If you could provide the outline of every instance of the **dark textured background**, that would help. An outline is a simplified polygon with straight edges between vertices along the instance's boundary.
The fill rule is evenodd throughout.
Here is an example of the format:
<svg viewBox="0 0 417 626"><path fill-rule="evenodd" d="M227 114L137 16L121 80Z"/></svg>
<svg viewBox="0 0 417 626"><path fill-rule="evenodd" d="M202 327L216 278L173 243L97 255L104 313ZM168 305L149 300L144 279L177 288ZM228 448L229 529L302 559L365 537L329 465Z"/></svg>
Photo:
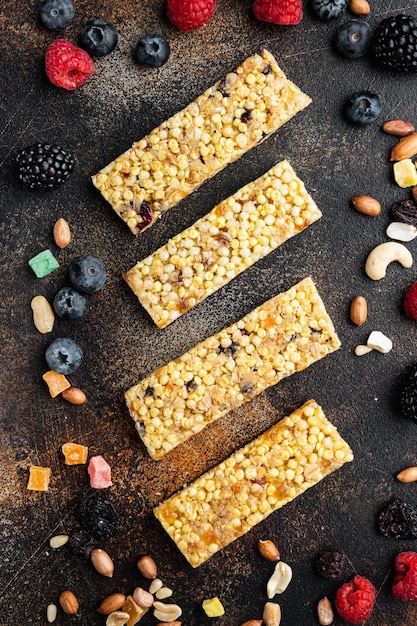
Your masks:
<svg viewBox="0 0 417 626"><path fill-rule="evenodd" d="M384 281L372 282L362 271L371 247L385 240L391 203L410 195L393 183L388 153L395 140L381 132L379 122L364 129L348 125L341 114L343 99L357 89L377 90L383 101L381 121L398 116L417 123L416 77L394 75L378 70L367 60L346 61L333 52L334 31L350 14L328 24L313 19L307 9L301 25L285 28L258 22L251 17L251 0L219 0L216 15L206 28L185 35L167 23L163 1L121 2L77 0L75 22L62 33L49 32L38 23L39 1L13 0L1 8L1 139L0 143L1 237L1 475L1 624L44 624L46 606L68 587L80 598L80 614L74 619L59 613L56 624L101 625L106 621L94 611L102 598L114 591L130 592L144 582L134 564L142 551L155 556L163 582L174 589L173 600L183 606L183 626L237 626L248 619L260 617L266 597L266 584L273 567L259 558L255 545L258 538L274 538L294 574L289 590L274 599L282 605L282 626L317 625L316 604L325 593L332 599L339 583L326 582L313 572L312 561L320 549L344 550L349 562L342 581L357 573L371 578L379 593L369 626L417 624L417 606L389 598L393 559L398 552L415 548L415 542L384 539L376 528L377 513L394 495L416 502L416 486L399 484L394 475L406 466L417 464L416 427L395 411L396 387L401 376L415 360L416 326L401 313L404 294L417 277L416 270L391 265ZM342 349L304 371L289 378L244 407L225 417L157 463L149 459L135 432L123 400L123 391L147 374L308 275L314 278L342 341ZM248 56L264 46L272 52L287 75L312 97L313 103L268 140L195 192L136 240L92 186L90 176ZM311 397L317 400L354 450L355 459L196 570L192 570L153 518L152 507L224 458ZM122 273L247 182L259 176L281 159L288 157L323 211L322 219L163 331L156 329L122 279ZM101 544L115 559L114 579L103 578L66 548L52 552L49 537L77 529L74 509L90 488L85 466L65 467L60 447L67 440L89 445L90 454L102 454L111 465L114 484L108 494L123 519L123 529L118 536ZM111 55L96 60L96 72L87 83L72 93L51 86L42 69L45 48L59 35L75 42L84 23L96 16L112 22L120 33L119 45ZM33 326L30 301L38 293L51 299L65 282L70 259L81 253L93 253L105 262L109 277L105 289L91 297L87 315L75 323L56 322L52 335L40 335ZM18 150L37 141L61 143L78 158L74 174L64 186L50 193L29 193L16 180L13 161ZM52 400L41 377L46 369L43 352L53 338L64 335L76 339L85 348L85 363L69 380L86 391L88 403L75 408L60 398ZM158 71L137 67L132 54L139 36L154 32L165 34L173 49L168 63ZM387 356L376 352L359 359L352 352L375 328L390 336L395 347ZM49 246L62 264L60 269L42 280L34 277L27 260ZM413 0L371 1L370 25L395 12L417 13ZM52 478L49 493L29 492L26 486L30 464L51 466ZM378 197L384 208L378 219L360 215L349 206L351 196L364 193ZM65 251L55 248L51 228L59 216L69 220L74 240ZM348 318L350 300L359 293L368 298L369 320L359 329ZM211 621L201 610L202 599L218 595L227 609L224 617ZM156 624L151 612L141 622L145 626ZM407 244L414 254L417 243Z"/></svg>

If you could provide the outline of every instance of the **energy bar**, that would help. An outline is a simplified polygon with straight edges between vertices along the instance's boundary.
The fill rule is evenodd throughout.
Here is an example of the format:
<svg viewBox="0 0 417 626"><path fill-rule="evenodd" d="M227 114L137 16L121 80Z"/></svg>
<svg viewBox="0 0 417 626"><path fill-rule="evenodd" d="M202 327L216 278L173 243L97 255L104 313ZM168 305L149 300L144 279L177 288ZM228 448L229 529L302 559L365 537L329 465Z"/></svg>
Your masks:
<svg viewBox="0 0 417 626"><path fill-rule="evenodd" d="M297 234L321 217L321 213L288 161L282 161L257 180L248 184L226 200L217 205L210 213L176 236L154 253L123 274L124 278L158 327L162 329L278 247L289 238Z"/></svg>
<svg viewBox="0 0 417 626"><path fill-rule="evenodd" d="M205 340L175 360L162 367L125 392L126 404L151 458L158 459L212 422L256 396L285 377L302 370L340 347L340 343L333 325L312 279L308 277L287 291L274 297L248 314L244 318Z"/></svg>
<svg viewBox="0 0 417 626"><path fill-rule="evenodd" d="M312 399L224 461L154 509L155 516L191 565L197 567L223 548L243 535L274 512L316 484L329 474L354 458L349 446L325 416L321 407Z"/></svg>
<svg viewBox="0 0 417 626"><path fill-rule="evenodd" d="M311 99L286 77L271 54L265 50L260 54L254 54L183 109L164 122L92 177L92 182L136 236L156 221L161 214L172 207L202 184L269 136L298 112L310 104Z"/></svg>

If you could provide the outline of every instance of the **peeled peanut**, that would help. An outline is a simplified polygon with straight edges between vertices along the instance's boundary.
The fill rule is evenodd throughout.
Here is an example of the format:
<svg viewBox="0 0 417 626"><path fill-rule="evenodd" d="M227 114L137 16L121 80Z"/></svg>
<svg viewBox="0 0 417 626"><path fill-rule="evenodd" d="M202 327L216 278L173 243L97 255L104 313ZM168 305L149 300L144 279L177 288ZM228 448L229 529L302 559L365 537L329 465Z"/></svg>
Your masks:
<svg viewBox="0 0 417 626"><path fill-rule="evenodd" d="M71 233L69 225L64 218L59 218L55 224L53 228L53 234L56 245L62 249L68 246L71 240Z"/></svg>

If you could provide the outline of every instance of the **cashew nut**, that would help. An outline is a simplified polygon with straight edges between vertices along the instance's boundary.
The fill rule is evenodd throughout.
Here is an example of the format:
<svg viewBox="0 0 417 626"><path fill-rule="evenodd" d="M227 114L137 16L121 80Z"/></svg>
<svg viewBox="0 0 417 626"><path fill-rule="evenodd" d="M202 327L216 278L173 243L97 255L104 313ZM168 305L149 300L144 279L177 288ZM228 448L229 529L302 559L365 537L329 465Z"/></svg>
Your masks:
<svg viewBox="0 0 417 626"><path fill-rule="evenodd" d="M368 256L365 266L365 272L372 280L379 280L385 277L387 268L390 263L397 260L402 266L408 268L412 266L413 261L411 253L403 244L396 242L385 242L375 247Z"/></svg>

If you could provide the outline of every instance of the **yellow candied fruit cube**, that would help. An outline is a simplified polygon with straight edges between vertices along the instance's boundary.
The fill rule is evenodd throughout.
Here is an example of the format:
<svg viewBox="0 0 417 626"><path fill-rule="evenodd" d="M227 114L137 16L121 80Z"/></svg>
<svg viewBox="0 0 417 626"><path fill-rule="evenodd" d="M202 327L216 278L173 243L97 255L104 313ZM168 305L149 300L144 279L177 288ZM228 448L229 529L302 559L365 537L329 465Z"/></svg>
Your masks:
<svg viewBox="0 0 417 626"><path fill-rule="evenodd" d="M37 491L48 491L51 474L51 469L49 468L32 465L29 470L29 478L27 486L27 489Z"/></svg>
<svg viewBox="0 0 417 626"><path fill-rule="evenodd" d="M50 370L42 376L43 380L47 383L51 397L55 398L72 385L70 383L63 374L59 374L52 370Z"/></svg>
<svg viewBox="0 0 417 626"><path fill-rule="evenodd" d="M204 600L202 604L203 609L208 617L219 617L224 615L225 611L223 606L218 597L213 598Z"/></svg>
<svg viewBox="0 0 417 626"><path fill-rule="evenodd" d="M132 596L127 596L127 597L120 610L128 614L129 614L129 619L125 626L133 626L138 623L141 619L147 612L148 608L141 607L134 601Z"/></svg>
<svg viewBox="0 0 417 626"><path fill-rule="evenodd" d="M404 159L397 162L393 165L394 178L396 182L401 188L405 188L417 185L417 171L415 165L411 159Z"/></svg>
<svg viewBox="0 0 417 626"><path fill-rule="evenodd" d="M65 458L64 463L68 465L86 464L88 456L88 447L78 444L69 442L64 444L61 448Z"/></svg>

